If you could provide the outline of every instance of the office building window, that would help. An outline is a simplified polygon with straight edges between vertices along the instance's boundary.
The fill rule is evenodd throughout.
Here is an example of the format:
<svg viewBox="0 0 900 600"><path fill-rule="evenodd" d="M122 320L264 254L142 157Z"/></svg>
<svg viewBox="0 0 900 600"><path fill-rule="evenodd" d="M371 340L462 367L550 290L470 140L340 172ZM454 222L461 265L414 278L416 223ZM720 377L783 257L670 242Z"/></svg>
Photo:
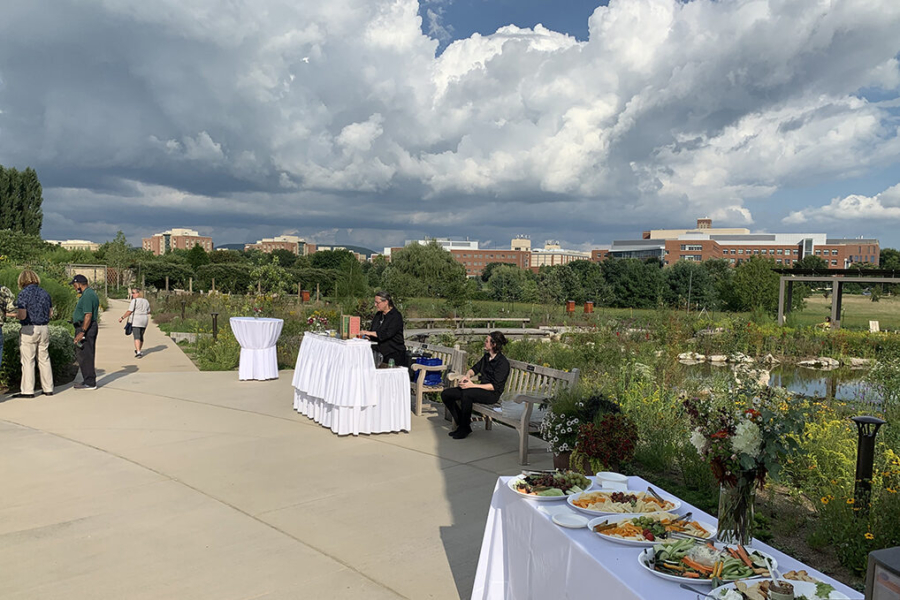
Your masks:
<svg viewBox="0 0 900 600"><path fill-rule="evenodd" d="M833 266L837 266L837 260L833 260L835 259L831 260L831 265Z"/></svg>
<svg viewBox="0 0 900 600"><path fill-rule="evenodd" d="M836 249L832 249L831 251L831 255L834 256L838 255L838 250Z"/></svg>
<svg viewBox="0 0 900 600"><path fill-rule="evenodd" d="M782 255L783 254L783 250L781 249L777 249L777 253L778 255Z"/></svg>
<svg viewBox="0 0 900 600"><path fill-rule="evenodd" d="M737 252L739 254L743 254L744 252L744 250L742 249L738 249Z"/></svg>
<svg viewBox="0 0 900 600"><path fill-rule="evenodd" d="M776 259L776 263L778 264L782 264L782 259Z"/></svg>
<svg viewBox="0 0 900 600"><path fill-rule="evenodd" d="M820 256L821 254L821 250L815 250L815 255Z"/></svg>

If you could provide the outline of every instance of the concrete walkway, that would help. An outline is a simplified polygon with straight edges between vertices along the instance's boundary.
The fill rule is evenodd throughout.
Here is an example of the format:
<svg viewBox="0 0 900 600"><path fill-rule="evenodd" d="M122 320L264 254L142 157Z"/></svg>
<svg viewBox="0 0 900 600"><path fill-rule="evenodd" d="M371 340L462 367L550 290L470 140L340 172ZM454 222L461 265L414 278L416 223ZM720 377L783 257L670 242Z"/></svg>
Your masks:
<svg viewBox="0 0 900 600"><path fill-rule="evenodd" d="M98 336L99 390L57 389L56 396L31 400L0 398L0 512L0 599L197 599L224 600L310 598L469 598L487 510L497 475L518 473L515 432L499 426L489 433L479 429L464 442L449 439L445 422L430 406L409 433L339 438L292 410L291 372L282 372L279 381L239 382L236 372L201 372L153 325L148 329L146 358L134 360L132 344L116 322L125 305L113 302ZM545 469L551 461L546 451L533 449L531 466Z"/></svg>

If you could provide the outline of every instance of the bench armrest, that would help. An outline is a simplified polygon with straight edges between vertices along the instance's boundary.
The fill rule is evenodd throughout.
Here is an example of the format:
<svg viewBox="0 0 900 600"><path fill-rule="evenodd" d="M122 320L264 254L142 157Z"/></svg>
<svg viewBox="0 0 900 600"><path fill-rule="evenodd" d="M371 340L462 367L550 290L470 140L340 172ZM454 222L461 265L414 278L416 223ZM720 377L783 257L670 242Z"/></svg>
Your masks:
<svg viewBox="0 0 900 600"><path fill-rule="evenodd" d="M548 401L552 396L537 394L519 394L513 398L512 402L518 403L541 404Z"/></svg>
<svg viewBox="0 0 900 600"><path fill-rule="evenodd" d="M410 367L414 371L430 371L428 372L443 371L445 370L450 366L445 364L434 366L430 366L418 364L415 364Z"/></svg>

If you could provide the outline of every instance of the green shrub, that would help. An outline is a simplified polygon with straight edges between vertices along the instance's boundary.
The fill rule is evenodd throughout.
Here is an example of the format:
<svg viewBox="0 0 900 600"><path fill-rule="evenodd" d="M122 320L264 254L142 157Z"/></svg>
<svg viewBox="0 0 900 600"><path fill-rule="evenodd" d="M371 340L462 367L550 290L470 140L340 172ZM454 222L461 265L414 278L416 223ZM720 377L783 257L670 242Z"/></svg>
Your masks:
<svg viewBox="0 0 900 600"><path fill-rule="evenodd" d="M73 336L67 327L56 325L50 325L50 339L49 352L55 383L59 383L65 380L69 374L70 368L75 360L75 352ZM0 383L11 388L19 386L21 379L21 361L19 347L19 334L22 326L14 322L3 326L3 354L2 367L0 367Z"/></svg>
<svg viewBox="0 0 900 600"><path fill-rule="evenodd" d="M54 309L54 320L65 320L70 319L77 300L74 288L61 283L43 272L37 272L41 279L41 287L50 294ZM4 285L10 289L15 296L20 292L17 281L22 269L14 267L8 267L0 270L0 285Z"/></svg>

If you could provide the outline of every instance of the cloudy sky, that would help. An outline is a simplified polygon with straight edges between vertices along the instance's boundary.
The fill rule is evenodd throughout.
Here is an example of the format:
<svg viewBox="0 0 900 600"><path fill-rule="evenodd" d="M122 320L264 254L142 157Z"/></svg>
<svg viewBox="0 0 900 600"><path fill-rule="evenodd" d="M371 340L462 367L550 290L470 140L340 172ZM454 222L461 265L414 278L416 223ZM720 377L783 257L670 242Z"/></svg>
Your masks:
<svg viewBox="0 0 900 600"><path fill-rule="evenodd" d="M608 5L580 0L127 0L33 0L6 4L0 26L0 165L36 168L44 186L44 238L111 239L120 228L132 241L169 227L192 226L223 244L294 232L320 243L355 243L377 249L420 236L466 236L501 247L518 232L580 248L639 236L642 229L687 226L706 215L717 225L777 232L824 232L833 237L875 236L886 246L900 247L900 2L893 0L612 0Z"/></svg>

